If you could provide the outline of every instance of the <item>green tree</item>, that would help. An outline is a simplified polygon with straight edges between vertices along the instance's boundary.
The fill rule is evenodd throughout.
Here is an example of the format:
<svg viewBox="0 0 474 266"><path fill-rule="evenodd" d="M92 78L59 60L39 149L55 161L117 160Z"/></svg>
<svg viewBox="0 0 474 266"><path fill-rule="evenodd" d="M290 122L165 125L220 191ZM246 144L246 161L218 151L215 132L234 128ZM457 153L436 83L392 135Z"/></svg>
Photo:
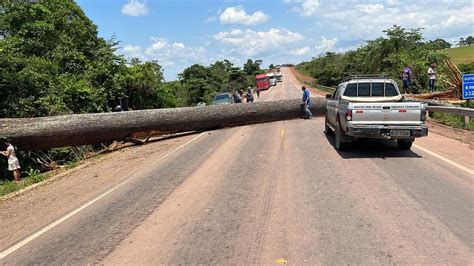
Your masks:
<svg viewBox="0 0 474 266"><path fill-rule="evenodd" d="M458 43L458 46L462 47L465 46L469 46L474 44L474 40L473 36L469 36L465 38L463 37L461 37Z"/></svg>
<svg viewBox="0 0 474 266"><path fill-rule="evenodd" d="M130 107L135 110L144 109L168 107L167 92L160 89L164 79L161 67L157 61L152 61L143 63L136 59L132 59L128 68L124 69L121 75L118 75L117 82L121 89L121 94L117 95L117 97L128 97L129 108Z"/></svg>
<svg viewBox="0 0 474 266"><path fill-rule="evenodd" d="M107 41L97 36L97 27L88 19L80 8L73 0L63 1L44 1L36 3L19 3L8 1L0 2L1 17L0 32L0 66L2 70L0 77L1 96L3 100L0 106L0 117L17 117L40 116L66 113L97 112L108 110L107 99L110 92L117 89L114 82L114 76L120 68L125 66L122 58L114 54L116 41Z"/></svg>
<svg viewBox="0 0 474 266"><path fill-rule="evenodd" d="M432 46L433 49L444 49L451 48L452 44L443 39L439 38L436 39L432 41L429 41L427 44Z"/></svg>
<svg viewBox="0 0 474 266"><path fill-rule="evenodd" d="M243 67L243 71L244 71L246 75L254 75L260 71L259 63L258 65L257 63L252 61L252 59L248 59L246 63L245 63Z"/></svg>

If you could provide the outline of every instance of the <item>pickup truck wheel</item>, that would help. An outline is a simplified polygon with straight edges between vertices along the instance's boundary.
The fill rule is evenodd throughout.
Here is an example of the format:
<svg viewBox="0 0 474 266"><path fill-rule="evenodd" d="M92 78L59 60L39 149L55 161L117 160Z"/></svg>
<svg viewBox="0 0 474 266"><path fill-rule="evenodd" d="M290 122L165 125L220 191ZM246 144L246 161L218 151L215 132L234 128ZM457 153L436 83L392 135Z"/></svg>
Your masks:
<svg viewBox="0 0 474 266"><path fill-rule="evenodd" d="M336 150L340 151L344 151L349 149L349 146L350 144L351 143L342 141L343 138L345 134L342 130L341 125L340 127L339 121L336 122L335 135L335 146Z"/></svg>
<svg viewBox="0 0 474 266"><path fill-rule="evenodd" d="M325 119L325 129L324 133L327 135L332 135L333 133L333 132L329 126L328 125L329 121L328 123L328 118L326 114Z"/></svg>
<svg viewBox="0 0 474 266"><path fill-rule="evenodd" d="M399 149L403 150L407 150L411 149L413 142L412 140L399 140L401 139L397 140L398 145Z"/></svg>

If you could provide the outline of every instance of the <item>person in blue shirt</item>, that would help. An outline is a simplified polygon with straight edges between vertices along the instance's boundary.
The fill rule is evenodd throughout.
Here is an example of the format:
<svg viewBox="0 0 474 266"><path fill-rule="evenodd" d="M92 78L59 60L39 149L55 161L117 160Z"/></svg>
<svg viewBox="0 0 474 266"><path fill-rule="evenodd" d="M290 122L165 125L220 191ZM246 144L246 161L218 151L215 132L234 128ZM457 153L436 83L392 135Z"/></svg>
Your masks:
<svg viewBox="0 0 474 266"><path fill-rule="evenodd" d="M314 116L313 115L309 109L311 107L310 94L309 90L304 86L302 86L303 95L302 100L303 101L301 105L304 115L303 113L303 118L306 119L310 119Z"/></svg>

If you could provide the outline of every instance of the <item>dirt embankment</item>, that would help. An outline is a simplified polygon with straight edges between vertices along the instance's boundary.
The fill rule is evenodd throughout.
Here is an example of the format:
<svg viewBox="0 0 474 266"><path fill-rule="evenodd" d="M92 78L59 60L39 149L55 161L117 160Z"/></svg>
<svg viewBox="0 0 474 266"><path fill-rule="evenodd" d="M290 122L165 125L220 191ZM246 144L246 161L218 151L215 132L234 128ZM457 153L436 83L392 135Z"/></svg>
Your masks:
<svg viewBox="0 0 474 266"><path fill-rule="evenodd" d="M305 75L301 73L294 67L291 67L289 68L291 72L297 79L299 81L303 83L311 84L314 80L314 78Z"/></svg>
<svg viewBox="0 0 474 266"><path fill-rule="evenodd" d="M323 98L326 94L326 92L325 92L309 86L313 83L314 79L314 78L305 75L300 72L294 67L289 67L290 70L293 75L298 81L306 86L311 92L312 93L318 96L323 96Z"/></svg>

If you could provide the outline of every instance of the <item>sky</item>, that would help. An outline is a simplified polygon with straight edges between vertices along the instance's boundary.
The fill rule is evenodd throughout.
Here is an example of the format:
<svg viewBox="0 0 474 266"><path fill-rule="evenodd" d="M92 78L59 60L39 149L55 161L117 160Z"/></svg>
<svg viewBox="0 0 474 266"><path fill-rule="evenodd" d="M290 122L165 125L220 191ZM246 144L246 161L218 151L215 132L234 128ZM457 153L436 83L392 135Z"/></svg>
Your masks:
<svg viewBox="0 0 474 266"><path fill-rule="evenodd" d="M250 58L263 60L263 65L302 62L329 51L342 52L360 47L368 40L383 36L382 31L396 24L408 29L413 28L423 28L423 36L429 40L441 38L456 44L460 37L474 35L474 0L338 0L151 0L76 0L86 14L98 27L99 35L107 39L114 37L120 42L118 53L122 54L127 58L137 57L143 61L156 60L163 67L166 81L176 80L179 73L193 64L209 65L218 60L228 59L240 68Z"/></svg>

